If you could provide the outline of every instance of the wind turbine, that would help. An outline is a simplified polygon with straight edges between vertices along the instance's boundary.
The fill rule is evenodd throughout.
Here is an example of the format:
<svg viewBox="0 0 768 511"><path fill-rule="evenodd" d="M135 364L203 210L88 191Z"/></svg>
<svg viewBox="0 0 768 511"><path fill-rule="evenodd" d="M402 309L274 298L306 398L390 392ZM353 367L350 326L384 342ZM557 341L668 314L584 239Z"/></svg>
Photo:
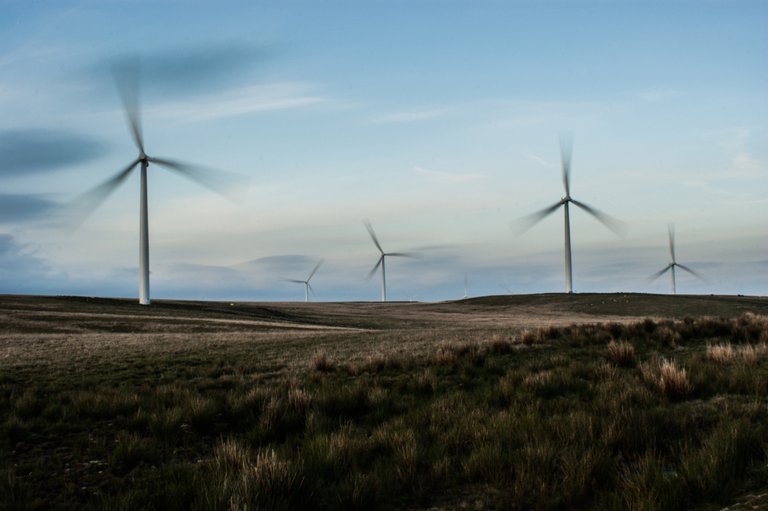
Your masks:
<svg viewBox="0 0 768 511"><path fill-rule="evenodd" d="M572 258L570 224L570 204L573 204L587 212L619 236L623 235L624 223L590 206L571 197L570 190L570 173L572 150L572 139L561 134L560 141L562 168L562 177L565 195L562 199L553 205L523 218L519 222L521 226L520 234L526 231L562 206L564 213L564 247L565 269L565 289L567 293L573 293L572 278Z"/></svg>
<svg viewBox="0 0 768 511"><path fill-rule="evenodd" d="M311 290L314 294L310 281L316 272L323 262L322 258L315 266L308 276L306 280L286 279L290 282L296 283L300 283L305 285L305 302L309 302L309 294Z"/></svg>
<svg viewBox="0 0 768 511"><path fill-rule="evenodd" d="M381 300L382 302L386 301L386 276L385 263L386 257L416 257L412 254L406 253L385 253L378 240L370 222L364 220L364 224L381 255L373 269L368 274L367 279L371 278L381 265Z"/></svg>
<svg viewBox="0 0 768 511"><path fill-rule="evenodd" d="M91 213L139 166L141 172L139 225L140 229L139 244L139 304L150 305L149 258L149 229L147 195L147 180L150 163L173 171L223 195L229 195L236 186L242 189L248 180L240 175L216 171L166 158L151 157L146 153L142 133L141 119L139 103L139 70L138 63L133 61L115 69L114 75L125 112L133 141L138 150L138 155L124 168L104 182L83 194L70 203L67 207L75 216L76 223L81 223Z"/></svg>
<svg viewBox="0 0 768 511"><path fill-rule="evenodd" d="M468 281L466 273L464 275L464 294L462 298L463 299L467 299L468 297Z"/></svg>
<svg viewBox="0 0 768 511"><path fill-rule="evenodd" d="M691 269L686 266L676 262L675 245L675 238L674 225L670 223L668 226L669 246L671 261L664 269L652 275L650 280L654 281L666 272L671 270L671 281L673 293L676 295L676 268L679 268L689 273L702 280L703 280L703 277Z"/></svg>

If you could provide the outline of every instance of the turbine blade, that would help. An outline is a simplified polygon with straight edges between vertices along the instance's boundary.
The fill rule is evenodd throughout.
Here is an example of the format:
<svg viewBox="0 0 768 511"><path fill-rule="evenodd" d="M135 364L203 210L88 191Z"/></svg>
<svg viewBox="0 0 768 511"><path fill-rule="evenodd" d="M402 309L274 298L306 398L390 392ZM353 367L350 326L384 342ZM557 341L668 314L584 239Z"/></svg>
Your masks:
<svg viewBox="0 0 768 511"><path fill-rule="evenodd" d="M568 133L560 133L560 146L562 166L562 176L564 188L567 197L570 197L570 173L572 153L572 136Z"/></svg>
<svg viewBox="0 0 768 511"><path fill-rule="evenodd" d="M288 282L296 283L300 283L304 284L306 282L302 280L292 279L282 279Z"/></svg>
<svg viewBox="0 0 768 511"><path fill-rule="evenodd" d="M669 249L672 262L674 263L676 262L675 247L675 235L674 224L670 223L668 225Z"/></svg>
<svg viewBox="0 0 768 511"><path fill-rule="evenodd" d="M366 280L370 280L376 272L381 264L384 258L383 254L379 259L375 266L373 268L369 273L366 278Z"/></svg>
<svg viewBox="0 0 768 511"><path fill-rule="evenodd" d="M512 222L512 227L516 229L517 235L521 235L546 217L551 214L564 204L564 200L562 200L551 206L526 216Z"/></svg>
<svg viewBox="0 0 768 511"><path fill-rule="evenodd" d="M411 253L386 253L385 255L388 256L399 257L416 258L421 257L417 254Z"/></svg>
<svg viewBox="0 0 768 511"><path fill-rule="evenodd" d="M315 293L313 287L307 281L307 286L309 291L312 296L315 296Z"/></svg>
<svg viewBox="0 0 768 511"><path fill-rule="evenodd" d="M621 237L625 235L627 227L625 223L607 214L597 210L581 202L571 198L571 202L593 216L599 221L616 234Z"/></svg>
<svg viewBox="0 0 768 511"><path fill-rule="evenodd" d="M309 282L311 280L315 273L318 269L323 263L323 261L322 259L318 261L318 262L313 269L309 275L308 279L307 277L307 282Z"/></svg>
<svg viewBox="0 0 768 511"><path fill-rule="evenodd" d="M64 206L65 212L65 216L69 217L67 222L78 226L97 209L100 204L125 180L140 162L137 158L126 167L104 182L79 196Z"/></svg>
<svg viewBox="0 0 768 511"><path fill-rule="evenodd" d="M217 170L169 159L152 157L147 159L151 162L169 169L196 182L201 185L235 202L239 202L244 198L250 179L246 176L236 173Z"/></svg>
<svg viewBox="0 0 768 511"><path fill-rule="evenodd" d="M698 278L703 281L707 281L706 280L702 275L688 267L678 263L675 263L676 266L682 269Z"/></svg>
<svg viewBox="0 0 768 511"><path fill-rule="evenodd" d="M653 282L661 276L672 268L672 264L670 264L660 271L656 273L655 273L649 277L649 282Z"/></svg>
<svg viewBox="0 0 768 511"><path fill-rule="evenodd" d="M376 246L383 255L384 253L383 249L381 246L378 240L371 224L370 221L366 220L365 219L364 224Z"/></svg>
<svg viewBox="0 0 768 511"><path fill-rule="evenodd" d="M142 132L140 107L139 103L140 65L139 59L134 57L128 57L113 66L112 71L134 141L142 156L145 154Z"/></svg>

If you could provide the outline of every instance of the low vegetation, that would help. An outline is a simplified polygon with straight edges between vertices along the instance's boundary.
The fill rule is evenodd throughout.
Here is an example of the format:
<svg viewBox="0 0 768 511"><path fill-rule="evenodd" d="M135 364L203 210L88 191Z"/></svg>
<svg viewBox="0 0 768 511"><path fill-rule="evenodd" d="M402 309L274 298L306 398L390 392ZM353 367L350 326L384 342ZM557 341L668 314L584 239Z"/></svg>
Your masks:
<svg viewBox="0 0 768 511"><path fill-rule="evenodd" d="M419 334L429 348L415 353L391 343L365 344L374 331L358 332L342 341L359 343L354 355L337 350L326 333L317 336L293 363L275 361L272 370L265 373L261 344L202 346L147 354L141 345L118 360L103 357L72 370L77 361L65 357L44 365L3 363L0 373L0 509L390 509L394 508L613 509L682 509L729 503L739 492L768 485L768 316L745 314L729 320L711 317L555 326L538 329L492 328L433 330Z"/></svg>

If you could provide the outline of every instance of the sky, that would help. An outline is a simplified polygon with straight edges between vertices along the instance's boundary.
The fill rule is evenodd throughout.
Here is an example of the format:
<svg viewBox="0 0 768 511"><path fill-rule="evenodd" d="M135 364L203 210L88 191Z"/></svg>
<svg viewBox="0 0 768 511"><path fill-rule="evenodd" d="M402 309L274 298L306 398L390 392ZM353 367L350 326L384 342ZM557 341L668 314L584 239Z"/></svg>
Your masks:
<svg viewBox="0 0 768 511"><path fill-rule="evenodd" d="M620 237L583 211L572 207L573 287L576 292L672 292L668 273L653 282L648 277L669 264L668 223L675 224L677 261L699 273L700 279L678 270L679 293L768 295L768 2L735 0L372 1L60 1L0 0L0 293L136 297L138 292L139 175L135 172L86 219L76 223L68 212L77 197L112 177L137 157L115 78L126 62L138 62L144 143L147 153L241 175L244 183L224 196L153 164L148 168L152 298L231 300L304 300L304 286L286 279L304 280L318 261L324 261L311 281L317 300L378 300L380 277L366 278L380 256L362 222L370 220L385 251L414 253L418 258L387 258L387 295L392 300L449 301L468 296L564 291L563 216L559 210L521 235L518 220L563 198L559 136L572 136L571 196L625 223Z"/></svg>

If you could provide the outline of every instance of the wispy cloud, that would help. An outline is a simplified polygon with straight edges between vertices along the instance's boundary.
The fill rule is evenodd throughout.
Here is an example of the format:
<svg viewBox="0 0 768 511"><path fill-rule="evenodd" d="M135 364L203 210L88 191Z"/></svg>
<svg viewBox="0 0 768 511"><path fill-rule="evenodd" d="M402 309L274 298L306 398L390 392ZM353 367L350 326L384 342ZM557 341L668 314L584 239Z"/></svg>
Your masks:
<svg viewBox="0 0 768 511"><path fill-rule="evenodd" d="M419 174L442 182L453 183L464 183L476 181L483 179L485 177L483 174L473 173L452 173L431 169L416 165L414 165L413 170Z"/></svg>
<svg viewBox="0 0 768 511"><path fill-rule="evenodd" d="M196 121L247 115L271 111L302 108L317 105L329 101L325 97L311 93L307 85L296 83L278 83L267 85L259 85L228 90L220 94L214 94L196 97L188 101L166 104L162 106L147 109L147 114L165 117Z"/></svg>
<svg viewBox="0 0 768 511"><path fill-rule="evenodd" d="M405 111L389 113L378 117L373 120L374 123L413 123L435 118L444 114L444 111L440 110L415 110L413 111Z"/></svg>
<svg viewBox="0 0 768 511"><path fill-rule="evenodd" d="M547 168L552 168L555 166L554 165L543 158L539 156L532 153L529 153L524 156L535 162L541 166Z"/></svg>
<svg viewBox="0 0 768 511"><path fill-rule="evenodd" d="M242 79L256 66L272 58L275 54L274 48L267 46L257 46L235 41L209 43L203 46L172 48L152 53L137 55L129 55L116 59L108 59L99 63L97 67L110 67L119 77L121 72L138 73L141 69L142 85L148 89L177 96L181 93L192 93L217 89L227 84L231 85Z"/></svg>
<svg viewBox="0 0 768 511"><path fill-rule="evenodd" d="M7 222L13 223L41 218L60 205L38 194L0 194L0 223Z"/></svg>
<svg viewBox="0 0 768 511"><path fill-rule="evenodd" d="M57 168L79 164L93 159L103 154L103 146L99 142L72 132L61 130L34 129L10 130L0 131L0 153L2 160L0 167L0 176L7 177L24 176L33 173L45 172Z"/></svg>

